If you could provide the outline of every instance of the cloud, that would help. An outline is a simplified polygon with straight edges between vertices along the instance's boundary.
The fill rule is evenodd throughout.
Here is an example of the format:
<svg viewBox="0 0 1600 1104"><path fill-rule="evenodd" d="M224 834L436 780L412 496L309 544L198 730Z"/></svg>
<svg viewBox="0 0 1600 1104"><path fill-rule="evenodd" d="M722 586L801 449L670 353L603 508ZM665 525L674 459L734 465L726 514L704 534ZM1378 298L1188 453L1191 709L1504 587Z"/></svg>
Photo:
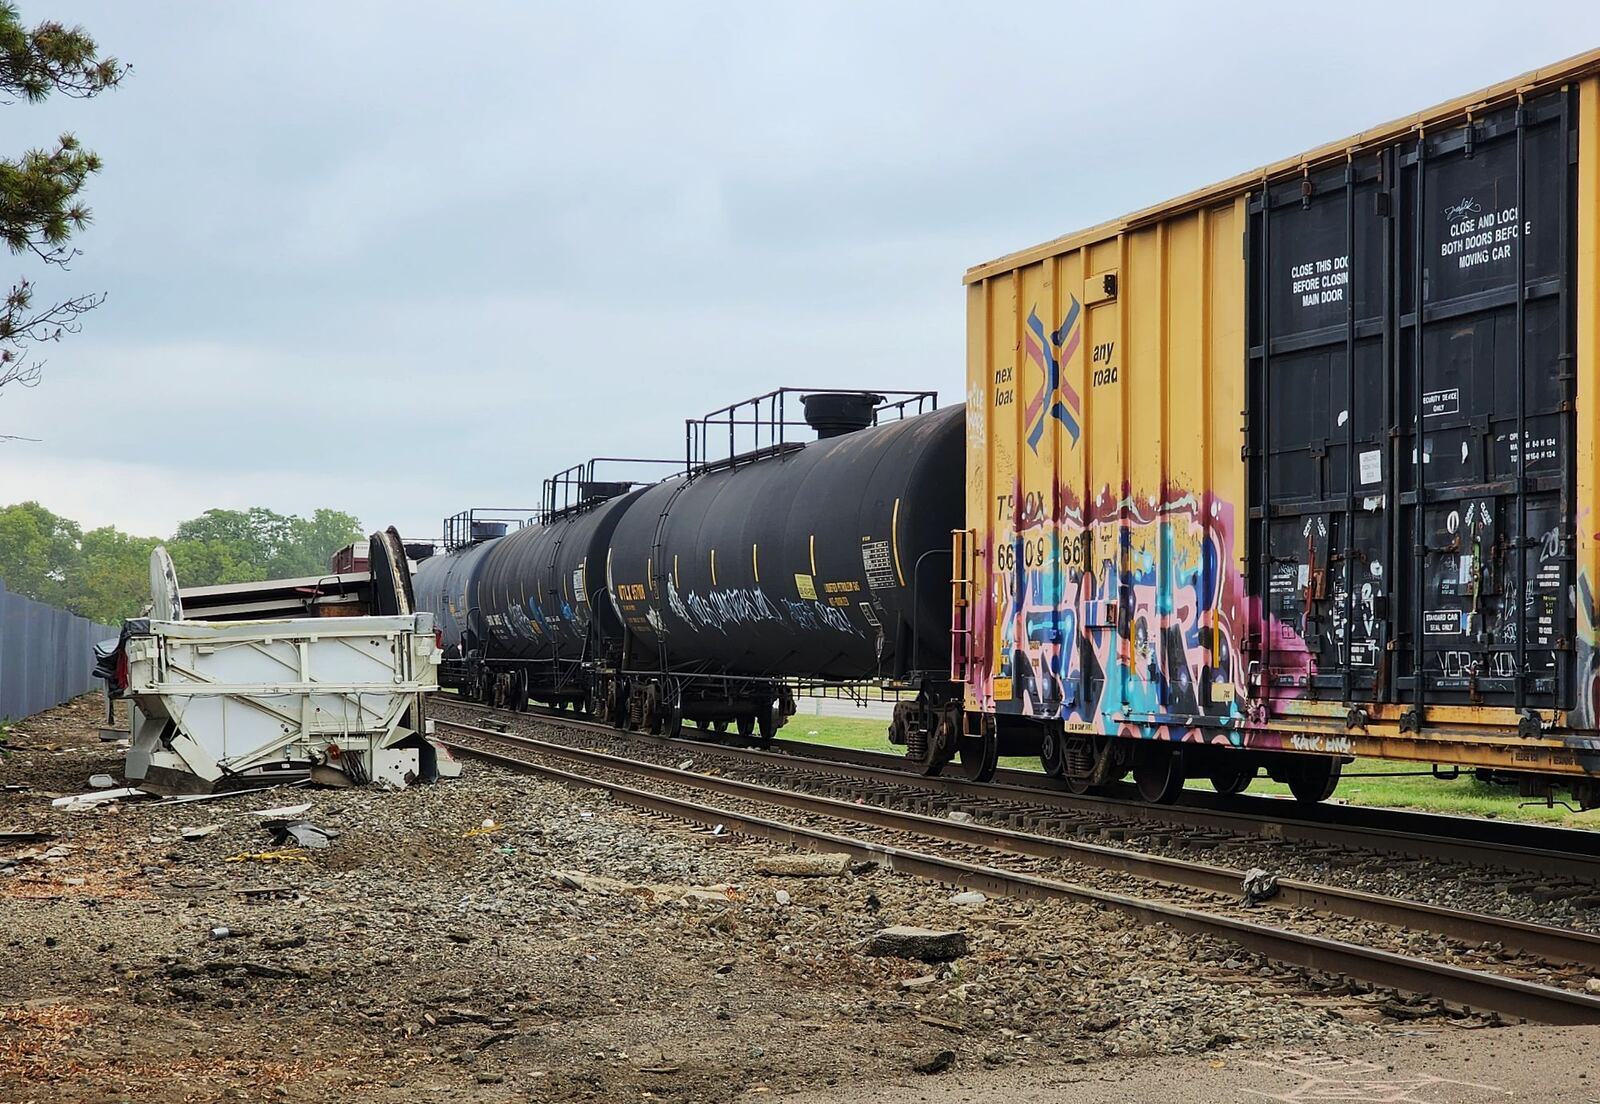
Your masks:
<svg viewBox="0 0 1600 1104"><path fill-rule="evenodd" d="M1433 11L1357 2L1310 30L1273 15L1165 4L976 6L951 3L756 5L310 3L126 5L76 4L71 15L137 68L125 87L96 100L3 106L9 152L71 128L106 160L88 195L97 217L70 272L40 273L40 296L109 291L80 334L42 350L50 364L40 388L0 394L0 430L45 438L0 450L0 498L37 498L84 521L155 533L209 506L341 507L376 525L433 532L442 513L477 503L536 503L544 475L596 453L681 451L684 418L778 385L936 387L951 401L962 393L965 308L960 276L969 265L1114 216L1552 60L1600 32L1600 7L1572 4L1551 19L1505 22L1501 7L1473 1L1451 7L1450 27L1496 26L1497 34L1450 35ZM1425 42L1399 67L1374 42Z"/></svg>

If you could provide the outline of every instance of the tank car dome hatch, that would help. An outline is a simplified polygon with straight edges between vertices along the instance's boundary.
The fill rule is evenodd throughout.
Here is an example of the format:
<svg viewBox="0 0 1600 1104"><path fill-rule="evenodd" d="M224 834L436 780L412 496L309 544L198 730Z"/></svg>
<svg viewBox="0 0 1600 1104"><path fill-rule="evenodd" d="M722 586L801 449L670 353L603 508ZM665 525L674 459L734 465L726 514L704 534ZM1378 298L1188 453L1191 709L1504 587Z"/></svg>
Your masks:
<svg viewBox="0 0 1600 1104"><path fill-rule="evenodd" d="M472 520L470 527L470 540L474 542L489 540L505 536L507 531L507 524L503 522Z"/></svg>
<svg viewBox="0 0 1600 1104"><path fill-rule="evenodd" d="M625 494L634 487L633 481L583 481L578 486L580 503L591 503L603 501Z"/></svg>
<svg viewBox="0 0 1600 1104"><path fill-rule="evenodd" d="M886 400L884 396L869 392L824 392L802 396L806 424L816 431L819 440L825 440L861 430L874 424L876 408Z"/></svg>

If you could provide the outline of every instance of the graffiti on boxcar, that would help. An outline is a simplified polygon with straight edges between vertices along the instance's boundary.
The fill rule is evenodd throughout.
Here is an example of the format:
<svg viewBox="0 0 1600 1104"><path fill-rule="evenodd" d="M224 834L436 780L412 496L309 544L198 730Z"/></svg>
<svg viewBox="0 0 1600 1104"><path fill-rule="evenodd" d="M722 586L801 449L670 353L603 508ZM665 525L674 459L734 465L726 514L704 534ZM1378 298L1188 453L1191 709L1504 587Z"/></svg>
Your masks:
<svg viewBox="0 0 1600 1104"><path fill-rule="evenodd" d="M987 698L1009 685L1013 709L1115 732L1123 714L1175 717L1211 716L1221 721L1237 719L1234 689L1246 677L1237 645L1258 605L1245 599L1243 580L1234 568L1234 513L1228 504L1173 489L1161 501L1129 495L1116 503L1103 494L1086 525L1077 506L1016 493L1011 517L997 518L998 539L986 552L993 566L991 591L977 596L975 627L986 651L979 664L977 690ZM1286 625L1271 626L1276 645L1304 653L1298 638Z"/></svg>

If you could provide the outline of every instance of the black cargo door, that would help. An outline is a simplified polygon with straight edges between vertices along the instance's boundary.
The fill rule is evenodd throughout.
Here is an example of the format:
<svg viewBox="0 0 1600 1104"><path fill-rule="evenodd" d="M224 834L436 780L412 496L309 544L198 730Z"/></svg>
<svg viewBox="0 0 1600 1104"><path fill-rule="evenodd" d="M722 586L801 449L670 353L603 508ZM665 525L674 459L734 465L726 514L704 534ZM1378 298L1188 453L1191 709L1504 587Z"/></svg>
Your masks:
<svg viewBox="0 0 1600 1104"><path fill-rule="evenodd" d="M1402 514L1396 548L1404 554L1402 647L1397 651L1398 700L1546 708L1568 705L1573 627L1573 288L1575 141L1570 98L1557 93L1412 142L1400 155L1400 314L1398 392Z"/></svg>
<svg viewBox="0 0 1600 1104"><path fill-rule="evenodd" d="M1251 206L1251 347L1248 437L1251 494L1250 561L1251 589L1262 601L1261 629L1248 643L1256 676L1268 689L1304 687L1306 696L1369 701L1382 692L1380 659L1389 638L1385 618L1387 589L1391 584L1388 428L1391 423L1385 367L1390 341L1389 226L1385 216L1392 170L1388 155L1374 156L1278 186L1254 197Z"/></svg>

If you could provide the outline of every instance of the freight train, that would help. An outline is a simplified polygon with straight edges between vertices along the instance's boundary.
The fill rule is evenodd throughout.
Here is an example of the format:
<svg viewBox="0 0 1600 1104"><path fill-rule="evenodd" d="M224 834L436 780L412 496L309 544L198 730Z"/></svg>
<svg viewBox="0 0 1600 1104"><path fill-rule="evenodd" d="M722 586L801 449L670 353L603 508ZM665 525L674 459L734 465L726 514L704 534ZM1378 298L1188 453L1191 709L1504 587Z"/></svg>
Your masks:
<svg viewBox="0 0 1600 1104"><path fill-rule="evenodd" d="M424 561L415 577L420 606L437 613L447 648L443 680L475 698L520 708L530 700L657 732L679 732L685 723L770 738L795 710L794 692L809 685L877 683L959 705L960 691L949 679L950 533L961 525L964 422L959 408L938 410L936 393L778 390L689 423L683 472L645 485L598 478L597 461L546 480L543 506L531 523L509 532L499 510L459 515L446 523L446 554ZM754 444L711 458L725 426L733 442L748 434ZM792 439L801 424L817 432L809 444Z"/></svg>
<svg viewBox="0 0 1600 1104"><path fill-rule="evenodd" d="M616 723L675 730L685 719L770 734L790 710L796 684L869 679L902 692L889 736L929 772L957 758L977 778L992 774L997 754L1029 753L1078 791L1132 776L1145 799L1171 801L1189 777L1235 793L1263 771L1309 802L1329 795L1354 754L1466 767L1545 797L1565 787L1584 808L1600 804L1600 361L1600 51L1594 51L1116 220L974 267L966 273L967 403L918 416L868 396L817 395L822 440L768 445L645 487L617 487L528 528L423 565L418 591L435 590L478 694L576 702Z"/></svg>

